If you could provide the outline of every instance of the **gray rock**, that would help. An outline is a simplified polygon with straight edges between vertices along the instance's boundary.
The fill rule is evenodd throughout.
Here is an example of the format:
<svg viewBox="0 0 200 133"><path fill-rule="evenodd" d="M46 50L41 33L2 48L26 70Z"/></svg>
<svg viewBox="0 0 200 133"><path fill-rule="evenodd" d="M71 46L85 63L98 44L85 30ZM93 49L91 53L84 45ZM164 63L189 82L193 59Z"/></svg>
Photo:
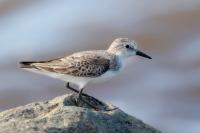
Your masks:
<svg viewBox="0 0 200 133"><path fill-rule="evenodd" d="M161 132L153 128L139 120L125 113L119 109L116 109L113 105L101 103L101 102L91 97L84 97L85 100L89 101L100 108L108 110L104 110L98 111L93 109L89 106L87 104L81 103L78 105L76 105L75 98L78 96L74 94L70 94L66 95L57 97L52 100L44 102L39 102L33 103L23 106L8 110L0 113L0 133L44 133L159 133ZM112 109L109 112L108 109Z"/></svg>

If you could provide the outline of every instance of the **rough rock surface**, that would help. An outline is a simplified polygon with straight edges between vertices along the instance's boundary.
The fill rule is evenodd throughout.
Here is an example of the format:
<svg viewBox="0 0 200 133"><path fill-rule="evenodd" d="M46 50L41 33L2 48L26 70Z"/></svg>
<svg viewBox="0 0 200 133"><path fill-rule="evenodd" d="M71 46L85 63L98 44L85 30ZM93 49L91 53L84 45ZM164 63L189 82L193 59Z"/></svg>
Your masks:
<svg viewBox="0 0 200 133"><path fill-rule="evenodd" d="M37 102L5 111L0 113L0 133L44 133L160 133L159 131L153 128L139 120L125 113L119 109L117 109L113 106L109 104L104 104L91 97L88 98L84 97L84 99L89 101L94 104L100 108L114 109L110 111L103 110L99 111L93 109L89 106L87 104L81 103L77 105L74 99L78 96L74 94L68 94L66 95L57 97L52 100L44 102Z"/></svg>

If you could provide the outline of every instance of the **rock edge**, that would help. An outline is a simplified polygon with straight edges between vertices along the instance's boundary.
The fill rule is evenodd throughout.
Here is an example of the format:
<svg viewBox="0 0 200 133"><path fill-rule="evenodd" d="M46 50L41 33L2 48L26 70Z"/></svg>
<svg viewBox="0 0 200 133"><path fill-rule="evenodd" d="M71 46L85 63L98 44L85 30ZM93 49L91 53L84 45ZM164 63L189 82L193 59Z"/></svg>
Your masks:
<svg viewBox="0 0 200 133"><path fill-rule="evenodd" d="M0 133L17 133L15 132L22 133L161 133L154 128L131 116L125 113L121 110L117 109L110 111L97 111L91 108L86 104L83 103L78 106L76 105L75 98L78 96L75 94L69 94L60 96L48 101L44 102L37 102L4 111L0 113ZM98 106L103 106L91 97L87 98L85 97L86 100L89 100L94 103ZM114 108L114 106L110 104L104 104L109 108Z"/></svg>

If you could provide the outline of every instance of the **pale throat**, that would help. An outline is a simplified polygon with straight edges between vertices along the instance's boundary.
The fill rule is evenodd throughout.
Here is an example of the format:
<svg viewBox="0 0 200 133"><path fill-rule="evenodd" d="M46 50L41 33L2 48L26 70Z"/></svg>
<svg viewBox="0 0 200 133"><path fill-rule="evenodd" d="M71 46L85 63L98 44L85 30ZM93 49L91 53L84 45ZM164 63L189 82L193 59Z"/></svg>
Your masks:
<svg viewBox="0 0 200 133"><path fill-rule="evenodd" d="M114 64L112 68L113 71L117 72L121 72L126 65L127 64L127 60L129 56L124 55L121 51L116 51L112 49L108 49L110 50L107 50L107 52L115 57L114 61L113 59L114 63L112 64Z"/></svg>
<svg viewBox="0 0 200 133"><path fill-rule="evenodd" d="M127 60L129 58L120 54L119 55L115 55L117 58L117 63L119 66L119 71L118 69L119 72L123 70L127 63Z"/></svg>

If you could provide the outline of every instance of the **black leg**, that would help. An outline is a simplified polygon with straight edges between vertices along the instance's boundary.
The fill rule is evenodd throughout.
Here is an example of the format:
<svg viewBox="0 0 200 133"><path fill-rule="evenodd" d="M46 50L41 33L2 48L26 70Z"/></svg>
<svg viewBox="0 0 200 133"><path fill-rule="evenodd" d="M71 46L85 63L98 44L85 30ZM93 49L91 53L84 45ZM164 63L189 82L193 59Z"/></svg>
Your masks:
<svg viewBox="0 0 200 133"><path fill-rule="evenodd" d="M65 84L66 88L67 88L77 93L79 93L79 91L71 87L69 82L68 82Z"/></svg>
<svg viewBox="0 0 200 133"><path fill-rule="evenodd" d="M71 87L69 82L65 84L66 88L67 88L77 93L79 93L79 91ZM84 93L81 94L84 96L89 97L94 98Z"/></svg>
<svg viewBox="0 0 200 133"><path fill-rule="evenodd" d="M79 92L78 96L78 100L82 100L82 96L84 88L82 88Z"/></svg>
<svg viewBox="0 0 200 133"><path fill-rule="evenodd" d="M83 88L79 91L71 87L69 81L67 84L66 82L66 87L71 90L77 93L78 93L78 99L77 97L76 102L77 106L79 102L82 101L88 105L96 110L101 110L103 109L99 109L97 106L93 105L89 102L83 99L82 96L84 96L88 97L92 99L94 99L100 103L101 105L105 105L104 104L95 98L84 93L83 92L84 88ZM115 109L104 109L104 111L111 111L116 109L118 108L113 108Z"/></svg>
<svg viewBox="0 0 200 133"><path fill-rule="evenodd" d="M82 101L91 107L98 111L102 110L107 111L112 111L117 109L118 108L108 109L104 108L106 109L102 109L98 107L83 99L82 96L84 93L83 92L84 88L82 88L79 93L77 100L77 105L79 101ZM98 101L99 102L103 105L105 106L102 102Z"/></svg>
<svg viewBox="0 0 200 133"><path fill-rule="evenodd" d="M101 110L99 108L93 105L87 101L82 98L82 96L84 93L83 92L84 88L82 88L79 93L77 100L77 105L79 101L83 101L84 103L88 104L88 105L96 110Z"/></svg>

